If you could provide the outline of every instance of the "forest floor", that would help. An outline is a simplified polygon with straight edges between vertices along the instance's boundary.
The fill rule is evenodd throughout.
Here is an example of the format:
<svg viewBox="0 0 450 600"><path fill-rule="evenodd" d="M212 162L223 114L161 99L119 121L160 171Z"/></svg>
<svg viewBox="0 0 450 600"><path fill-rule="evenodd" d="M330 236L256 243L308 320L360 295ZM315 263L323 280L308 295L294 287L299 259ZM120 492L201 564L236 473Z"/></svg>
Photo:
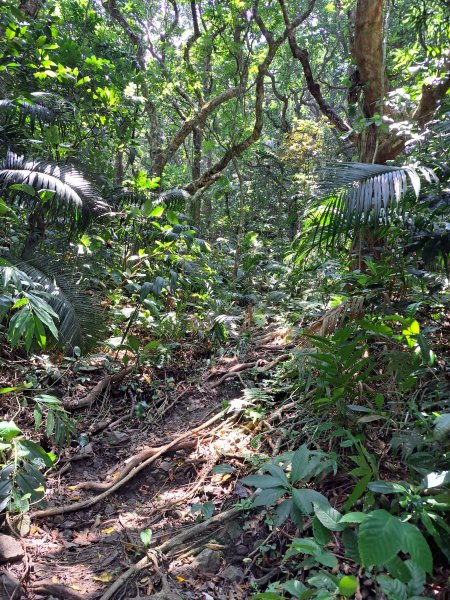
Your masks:
<svg viewBox="0 0 450 600"><path fill-rule="evenodd" d="M261 516L235 505L252 494L238 480L258 464L261 450L256 452L252 443L259 429L270 428L270 419L256 424L244 414L241 390L284 358L286 330L276 331L256 331L245 353L245 361L229 347L218 361L211 364L198 346L182 347L168 369L139 367L120 380L110 381L97 357L85 363L84 368L75 372L69 367L46 392L62 396L66 405L72 405L87 397L94 401L88 406L71 411L77 422L78 442L60 453L58 465L48 476L45 508L33 512L21 522L9 522L10 534L21 532L22 557L5 570L0 598L57 598L76 599L141 598L209 600L249 598L255 590L254 583L269 581L273 566L262 558L258 548L273 536ZM17 421L23 432L33 433L33 416L26 414ZM266 452L271 455L278 453L277 440L268 435ZM141 418L136 417L138 407L147 406ZM7 416L14 415L16 408L13 402ZM95 397L91 392L101 388L105 389ZM14 594L14 584L17 580L21 585ZM35 364L37 371L45 365Z"/></svg>

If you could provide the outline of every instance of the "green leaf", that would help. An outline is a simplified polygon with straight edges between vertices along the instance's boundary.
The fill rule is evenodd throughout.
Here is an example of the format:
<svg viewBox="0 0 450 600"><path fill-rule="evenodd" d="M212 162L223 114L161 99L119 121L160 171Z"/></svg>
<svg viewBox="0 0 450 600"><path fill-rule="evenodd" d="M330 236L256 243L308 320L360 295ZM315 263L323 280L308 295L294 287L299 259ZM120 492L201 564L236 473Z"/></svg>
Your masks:
<svg viewBox="0 0 450 600"><path fill-rule="evenodd" d="M297 580L290 580L286 582L282 585L282 589L287 591L292 595L296 597L299 597L303 592L307 591L307 589L305 585L301 582Z"/></svg>
<svg viewBox="0 0 450 600"><path fill-rule="evenodd" d="M408 491L404 486L400 484L383 481L375 481L368 484L368 489L376 493L389 494L407 493Z"/></svg>
<svg viewBox="0 0 450 600"><path fill-rule="evenodd" d="M292 493L294 502L298 509L305 514L310 514L314 511L313 503L318 505L320 507L327 507L329 504L328 500L321 494L315 490L309 489L297 489L293 488Z"/></svg>
<svg viewBox="0 0 450 600"><path fill-rule="evenodd" d="M397 579L393 579L387 576L383 575L379 575L376 579L379 586L383 593L387 596L388 600L407 600L407 590L406 585Z"/></svg>
<svg viewBox="0 0 450 600"><path fill-rule="evenodd" d="M263 592L261 593L253 594L252 599L257 600L284 600L283 596L280 595L273 592Z"/></svg>
<svg viewBox="0 0 450 600"><path fill-rule="evenodd" d="M336 567L338 563L337 564L337 559L332 552L328 551L325 551L314 554L314 558L321 564L332 569Z"/></svg>
<svg viewBox="0 0 450 600"><path fill-rule="evenodd" d="M266 506L266 507L274 505L279 499L282 495L286 493L286 490L283 488L272 488L270 489L263 489L261 493L257 496L253 502L254 507L262 506Z"/></svg>
<svg viewBox="0 0 450 600"><path fill-rule="evenodd" d="M314 538L320 546L324 546L328 544L331 540L332 535L330 530L322 524L320 520L315 516L312 521L312 526L313 530Z"/></svg>
<svg viewBox="0 0 450 600"><path fill-rule="evenodd" d="M270 463L266 463L263 468L268 472L274 477L279 480L280 484L286 487L290 487L290 484L288 480L284 471L277 465L272 464Z"/></svg>
<svg viewBox="0 0 450 600"><path fill-rule="evenodd" d="M275 511L275 515L274 524L275 527L279 527L285 522L289 515L292 509L293 503L292 499L288 498L288 499L282 501L277 507Z"/></svg>
<svg viewBox="0 0 450 600"><path fill-rule="evenodd" d="M303 445L293 454L292 461L291 482L294 484L301 480L308 472L308 465L310 453L306 445Z"/></svg>
<svg viewBox="0 0 450 600"><path fill-rule="evenodd" d="M253 487L265 489L270 488L275 488L280 486L280 480L270 475L251 475L242 479L241 482L245 485Z"/></svg>
<svg viewBox="0 0 450 600"><path fill-rule="evenodd" d="M392 559L402 548L403 535L402 532L403 523L382 508L371 512L361 524L359 529L358 540L358 545L362 566L368 567L373 565L380 566Z"/></svg>
<svg viewBox="0 0 450 600"><path fill-rule="evenodd" d="M363 522L368 517L368 513L358 512L353 512L345 515L340 519L340 523L344 523L359 524Z"/></svg>
<svg viewBox="0 0 450 600"><path fill-rule="evenodd" d="M344 525L341 525L340 522L342 515L335 509L331 505L323 507L314 504L314 511L316 516L323 525L328 529L332 531L341 531L344 529Z"/></svg>
<svg viewBox="0 0 450 600"><path fill-rule="evenodd" d="M344 505L344 510L347 512L364 493L372 477L372 474L367 474L358 481Z"/></svg>
<svg viewBox="0 0 450 600"><path fill-rule="evenodd" d="M149 212L148 215L150 217L159 217L163 214L165 209L164 206L160 205L158 205Z"/></svg>
<svg viewBox="0 0 450 600"><path fill-rule="evenodd" d="M358 547L358 541L356 532L352 529L348 528L342 532L342 539L344 544L345 550L345 556L357 563L361 563Z"/></svg>
<svg viewBox="0 0 450 600"><path fill-rule="evenodd" d="M429 546L425 538L416 526L409 523L401 523L400 543L402 551L409 554L413 563L424 569L427 573L431 574L433 569L433 557Z"/></svg>
<svg viewBox="0 0 450 600"><path fill-rule="evenodd" d="M236 471L235 467L232 466L228 464L219 464L221 465L217 465L212 468L212 472L215 474L228 474L232 473Z"/></svg>
<svg viewBox="0 0 450 600"><path fill-rule="evenodd" d="M16 425L13 421L0 421L0 439L5 441L9 441L18 436L22 432Z"/></svg>
<svg viewBox="0 0 450 600"><path fill-rule="evenodd" d="M142 530L139 535L144 547L149 547L152 539L152 530L147 528L147 529Z"/></svg>

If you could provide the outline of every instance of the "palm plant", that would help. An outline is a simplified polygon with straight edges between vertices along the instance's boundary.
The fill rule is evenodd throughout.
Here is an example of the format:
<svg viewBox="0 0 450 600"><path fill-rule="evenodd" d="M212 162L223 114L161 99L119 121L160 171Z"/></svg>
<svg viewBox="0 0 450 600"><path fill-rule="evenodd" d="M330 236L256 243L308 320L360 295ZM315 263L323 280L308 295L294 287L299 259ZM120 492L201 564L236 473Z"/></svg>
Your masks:
<svg viewBox="0 0 450 600"><path fill-rule="evenodd" d="M110 209L96 188L78 170L52 162L30 160L9 152L0 166L0 192L8 204L21 206L28 214L28 234L20 259L8 256L7 263L13 265L28 277L50 307L57 316L58 324L58 337L61 344L72 348L78 346L86 351L100 335L103 321L99 311L86 293L68 274L69 268L60 261L56 261L51 257L35 257L36 248L44 238L47 224L54 223L69 225L69 230L80 229L86 226L91 219L107 213ZM22 323L42 329L42 325L36 324L36 318L32 322L29 316ZM23 306L24 314L33 307L29 304ZM23 336L26 341L30 339L24 330ZM51 328L51 323L44 320L44 325ZM35 317L39 317L39 310Z"/></svg>
<svg viewBox="0 0 450 600"><path fill-rule="evenodd" d="M77 346L84 352L92 348L101 337L104 332L104 319L97 303L73 277L73 268L69 272L69 266L60 261L42 255L35 257L29 261L25 261L8 256L3 258L3 266L0 266L0 271L14 269L26 286L33 293L26 296L30 299L37 299L31 295L38 293L41 299L43 310L47 304L57 318L56 327L60 345L73 349ZM18 331L17 339L29 335L33 338L30 328L36 328L36 334L39 334L39 326L29 319L23 321L23 332ZM21 309L25 312L30 307L25 304ZM42 314L38 309L37 316Z"/></svg>
<svg viewBox="0 0 450 600"><path fill-rule="evenodd" d="M338 163L329 165L320 172L319 189L321 193L317 201L313 204L307 224L307 242L301 245L300 252L304 252L307 246L311 247L316 246L327 249L332 247L339 241L345 242L350 236L357 237L363 229L376 229L388 225L395 218L401 218L405 213L405 209L412 198L418 199L421 187L421 176L428 183L436 182L437 178L431 169L419 165L392 166L364 163Z"/></svg>

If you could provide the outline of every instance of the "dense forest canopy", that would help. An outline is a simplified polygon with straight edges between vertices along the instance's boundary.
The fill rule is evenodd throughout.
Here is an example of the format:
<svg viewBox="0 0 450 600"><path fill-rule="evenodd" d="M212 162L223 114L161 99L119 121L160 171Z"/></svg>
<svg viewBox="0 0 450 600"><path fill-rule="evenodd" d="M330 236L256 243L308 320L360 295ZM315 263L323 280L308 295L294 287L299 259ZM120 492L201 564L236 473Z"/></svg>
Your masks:
<svg viewBox="0 0 450 600"><path fill-rule="evenodd" d="M0 511L0 564L0 587L13 597L202 599L371 598L398 600L447 597L450 549L449 393L450 221L450 0L5 0L0 4ZM53 574L47 562L58 554L59 565L72 565L63 578ZM93 545L99 550L74 561L71 551ZM110 558L107 537L114 532L121 548ZM29 558L13 544L20 535ZM45 530L31 524L45 519Z"/></svg>

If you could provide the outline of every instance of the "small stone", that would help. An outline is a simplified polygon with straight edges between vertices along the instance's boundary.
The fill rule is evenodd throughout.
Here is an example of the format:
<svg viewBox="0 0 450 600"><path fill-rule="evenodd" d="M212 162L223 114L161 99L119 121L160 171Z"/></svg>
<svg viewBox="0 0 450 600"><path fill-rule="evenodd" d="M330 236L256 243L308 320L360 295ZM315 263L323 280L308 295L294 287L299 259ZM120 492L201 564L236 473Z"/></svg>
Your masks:
<svg viewBox="0 0 450 600"><path fill-rule="evenodd" d="M72 529L75 527L76 523L76 522L71 520L67 520L63 522L62 525L65 529Z"/></svg>
<svg viewBox="0 0 450 600"><path fill-rule="evenodd" d="M238 544L236 547L236 554L241 555L239 556L244 556L249 553L249 549L243 544Z"/></svg>
<svg viewBox="0 0 450 600"><path fill-rule="evenodd" d="M6 571L0 571L0 598L1 600L13 597L17 598L21 598L23 594L23 591L21 586L19 580L10 573Z"/></svg>
<svg viewBox="0 0 450 600"><path fill-rule="evenodd" d="M209 573L217 573L221 566L221 554L220 552L208 549L204 549L195 557L192 563L192 567L197 570L202 572Z"/></svg>
<svg viewBox="0 0 450 600"><path fill-rule="evenodd" d="M240 498L247 498L249 495L249 493L243 485L238 482L237 482L235 486L234 493Z"/></svg>
<svg viewBox="0 0 450 600"><path fill-rule="evenodd" d="M162 461L159 466L159 469L167 473L169 473L170 472L172 468L174 463L170 461Z"/></svg>
<svg viewBox="0 0 450 600"><path fill-rule="evenodd" d="M94 455L93 445L92 443L88 443L87 445L81 447L77 454L80 456L89 457Z"/></svg>
<svg viewBox="0 0 450 600"><path fill-rule="evenodd" d="M231 521L227 526L225 530L225 535L232 541L234 541L238 539L243 533L243 531L241 527L237 521Z"/></svg>
<svg viewBox="0 0 450 600"><path fill-rule="evenodd" d="M221 577L227 581L239 583L243 580L245 576L243 571L241 568L231 565L230 565L222 572Z"/></svg>
<svg viewBox="0 0 450 600"><path fill-rule="evenodd" d="M8 535L0 534L0 562L11 562L15 561L20 560L24 557L24 552L22 546L20 542L14 538Z"/></svg>
<svg viewBox="0 0 450 600"><path fill-rule="evenodd" d="M107 437L108 441L111 445L118 445L127 441L129 441L130 437L127 433L118 431L112 431L110 432L109 432Z"/></svg>

